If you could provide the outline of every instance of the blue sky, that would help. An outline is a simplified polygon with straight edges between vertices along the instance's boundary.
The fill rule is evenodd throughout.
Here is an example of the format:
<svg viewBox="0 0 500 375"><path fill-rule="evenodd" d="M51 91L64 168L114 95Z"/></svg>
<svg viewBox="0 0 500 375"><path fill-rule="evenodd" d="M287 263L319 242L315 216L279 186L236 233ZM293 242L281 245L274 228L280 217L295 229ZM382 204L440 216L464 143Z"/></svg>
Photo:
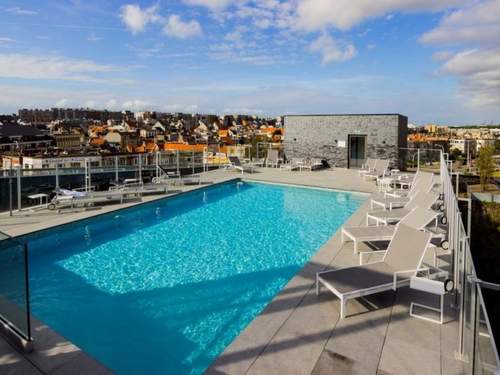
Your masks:
<svg viewBox="0 0 500 375"><path fill-rule="evenodd" d="M19 1L3 0L0 4L0 112L12 112L21 107L86 106L96 108L225 113L253 113L260 115L311 113L403 113L416 123L500 123L500 0L173 0L132 2L111 0L71 0Z"/></svg>

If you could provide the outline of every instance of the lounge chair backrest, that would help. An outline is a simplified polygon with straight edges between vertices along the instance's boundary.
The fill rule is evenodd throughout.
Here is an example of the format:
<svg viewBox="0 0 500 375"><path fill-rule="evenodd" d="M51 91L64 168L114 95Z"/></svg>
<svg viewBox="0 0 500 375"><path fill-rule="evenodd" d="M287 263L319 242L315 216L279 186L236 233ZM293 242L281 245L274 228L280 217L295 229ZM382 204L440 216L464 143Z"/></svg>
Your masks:
<svg viewBox="0 0 500 375"><path fill-rule="evenodd" d="M419 192L414 195L411 199L405 206L405 208L411 210L417 207L425 208L426 209L430 209L435 202L436 202L439 197L439 194L430 192L419 191Z"/></svg>
<svg viewBox="0 0 500 375"><path fill-rule="evenodd" d="M374 169L375 165L377 159L368 158L366 162L366 165L370 171Z"/></svg>
<svg viewBox="0 0 500 375"><path fill-rule="evenodd" d="M383 173L388 169L389 165L389 160L379 160L379 164L378 162L377 167L376 169L378 171L376 172Z"/></svg>
<svg viewBox="0 0 500 375"><path fill-rule="evenodd" d="M410 190L410 195L414 195L420 191L426 192L430 191L434 183L433 181L434 177L433 178L433 173L424 172L420 172L417 180L417 176L415 177L415 181Z"/></svg>
<svg viewBox="0 0 500 375"><path fill-rule="evenodd" d="M236 166L241 166L241 163L238 157L234 156L230 156L229 159L231 163L232 164Z"/></svg>
<svg viewBox="0 0 500 375"><path fill-rule="evenodd" d="M279 155L279 154L278 150L274 149L270 149L268 152L267 157L267 161L273 163L277 163Z"/></svg>
<svg viewBox="0 0 500 375"><path fill-rule="evenodd" d="M432 211L421 207L418 207L414 209L399 222L412 228L421 230L437 217L437 212Z"/></svg>
<svg viewBox="0 0 500 375"><path fill-rule="evenodd" d="M404 224L399 224L396 230L393 238L390 243L386 254L383 261L385 263L394 271L403 271L416 269L420 267L431 237L430 233L421 231L410 227Z"/></svg>

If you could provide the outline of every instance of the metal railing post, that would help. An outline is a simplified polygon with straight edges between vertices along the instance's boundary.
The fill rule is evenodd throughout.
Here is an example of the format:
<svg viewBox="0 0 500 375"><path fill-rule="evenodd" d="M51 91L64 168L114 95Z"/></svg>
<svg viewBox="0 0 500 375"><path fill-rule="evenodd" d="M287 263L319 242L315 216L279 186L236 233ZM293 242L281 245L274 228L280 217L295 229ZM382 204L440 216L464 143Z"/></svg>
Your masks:
<svg viewBox="0 0 500 375"><path fill-rule="evenodd" d="M180 174L179 165L179 150L176 150L175 153L176 153L176 157L177 171L177 176L180 176L181 172Z"/></svg>
<svg viewBox="0 0 500 375"><path fill-rule="evenodd" d="M59 187L59 170L58 163L56 163L55 174L55 181L56 189L59 189L60 185Z"/></svg>
<svg viewBox="0 0 500 375"><path fill-rule="evenodd" d="M118 182L119 180L118 163L118 157L116 154L114 158L115 170L115 181Z"/></svg>
<svg viewBox="0 0 500 375"><path fill-rule="evenodd" d="M138 154L138 178L141 183L142 183L142 155L140 154Z"/></svg>
<svg viewBox="0 0 500 375"><path fill-rule="evenodd" d="M192 153L192 173L194 176L195 172L195 153L193 148Z"/></svg>
<svg viewBox="0 0 500 375"><path fill-rule="evenodd" d="M17 188L17 211L20 212L22 207L21 206L21 166L17 166L16 169Z"/></svg>

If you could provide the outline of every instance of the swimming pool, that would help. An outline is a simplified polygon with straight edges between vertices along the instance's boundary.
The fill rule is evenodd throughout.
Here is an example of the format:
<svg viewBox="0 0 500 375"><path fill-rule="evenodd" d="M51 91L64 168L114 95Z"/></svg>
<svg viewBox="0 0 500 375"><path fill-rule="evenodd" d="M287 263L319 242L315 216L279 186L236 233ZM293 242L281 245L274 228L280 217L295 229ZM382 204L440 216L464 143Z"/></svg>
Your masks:
<svg viewBox="0 0 500 375"><path fill-rule="evenodd" d="M28 236L30 251L31 303L33 314L94 357L119 374L200 374L272 299L344 222L365 201L365 195L351 193L243 182L232 182L157 201Z"/></svg>

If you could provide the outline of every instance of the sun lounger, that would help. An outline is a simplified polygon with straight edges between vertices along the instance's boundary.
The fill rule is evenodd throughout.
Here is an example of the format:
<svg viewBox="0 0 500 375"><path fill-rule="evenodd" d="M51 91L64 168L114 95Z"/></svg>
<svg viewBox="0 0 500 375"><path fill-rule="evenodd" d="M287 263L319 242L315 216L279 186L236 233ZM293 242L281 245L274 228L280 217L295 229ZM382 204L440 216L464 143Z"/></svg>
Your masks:
<svg viewBox="0 0 500 375"><path fill-rule="evenodd" d="M405 197L413 195L415 191L424 190L430 191L434 184L434 174L429 172L417 172L417 173L411 183L408 181L407 185L410 185L409 189L404 190L402 189L395 190L391 192L386 192L386 196L393 197Z"/></svg>
<svg viewBox="0 0 500 375"><path fill-rule="evenodd" d="M374 169L376 162L377 159L368 158L367 160L358 171L359 176L362 176L363 174L372 172Z"/></svg>
<svg viewBox="0 0 500 375"><path fill-rule="evenodd" d="M363 178L364 180L369 179L377 179L380 177L384 176L387 172L389 165L389 160L384 160L376 159L375 165L372 171L363 174Z"/></svg>
<svg viewBox="0 0 500 375"><path fill-rule="evenodd" d="M405 206L406 203L420 191L427 193L431 190L434 184L433 179L433 173L427 173L423 175L417 176L416 175L417 181L412 184L411 188L403 194L400 195L396 194L386 194L386 197L378 196L371 198L371 209L374 209L374 206L378 206L383 209L387 209L391 210L394 208L399 208Z"/></svg>
<svg viewBox="0 0 500 375"><path fill-rule="evenodd" d="M300 169L301 166L305 164L304 159L300 158L292 158L290 161L290 162L280 165L280 170L286 170L291 171Z"/></svg>
<svg viewBox="0 0 500 375"><path fill-rule="evenodd" d="M242 164L239 158L234 156L230 156L229 159L230 164L228 166L229 169L238 170L236 171L241 171L242 174L246 172L249 173L254 173L256 169L254 165L248 164Z"/></svg>
<svg viewBox="0 0 500 375"><path fill-rule="evenodd" d="M379 210L369 211L367 214L367 219L366 224L369 225L371 221L374 221L377 225L381 224L386 225L390 223L398 222L412 210L416 207L420 207L422 208L429 209L435 204L439 197L439 193L433 193L419 192L407 202L403 208L398 208L390 210Z"/></svg>
<svg viewBox="0 0 500 375"><path fill-rule="evenodd" d="M265 166L268 167L278 167L280 163L279 152L279 150L275 149L270 149L269 151L268 149L267 159L266 157Z"/></svg>
<svg viewBox="0 0 500 375"><path fill-rule="evenodd" d="M132 198L137 198L137 195L121 191L93 192L81 192L69 191L73 193L69 194L61 188L57 193L57 194L48 205L47 209L52 210L70 207L72 208L79 207L85 207L92 206L96 204L115 203L121 203Z"/></svg>
<svg viewBox="0 0 500 375"><path fill-rule="evenodd" d="M347 300L357 298L390 290L395 290L402 285L408 285L412 276L416 276L420 272L429 270L422 267L423 259L431 238L430 234L411 228L404 224L400 224L397 229L381 261L358 266L320 272L316 276L316 294L319 295L321 286L325 287L340 299L341 308L340 315L342 319L346 317Z"/></svg>
<svg viewBox="0 0 500 375"><path fill-rule="evenodd" d="M342 227L341 234L342 244L350 240L354 242L354 253L358 253L358 246L360 242L383 241L391 240L395 233L397 226L362 226L358 227ZM436 221L436 226L439 213L419 207L416 207L402 218L398 225L404 224L415 229L422 230L426 228L432 221ZM440 235L436 237L442 237Z"/></svg>
<svg viewBox="0 0 500 375"><path fill-rule="evenodd" d="M321 159L312 158L307 160L302 164L299 164L299 167L300 171L304 170L314 171L312 170L318 169L323 167L323 163Z"/></svg>

